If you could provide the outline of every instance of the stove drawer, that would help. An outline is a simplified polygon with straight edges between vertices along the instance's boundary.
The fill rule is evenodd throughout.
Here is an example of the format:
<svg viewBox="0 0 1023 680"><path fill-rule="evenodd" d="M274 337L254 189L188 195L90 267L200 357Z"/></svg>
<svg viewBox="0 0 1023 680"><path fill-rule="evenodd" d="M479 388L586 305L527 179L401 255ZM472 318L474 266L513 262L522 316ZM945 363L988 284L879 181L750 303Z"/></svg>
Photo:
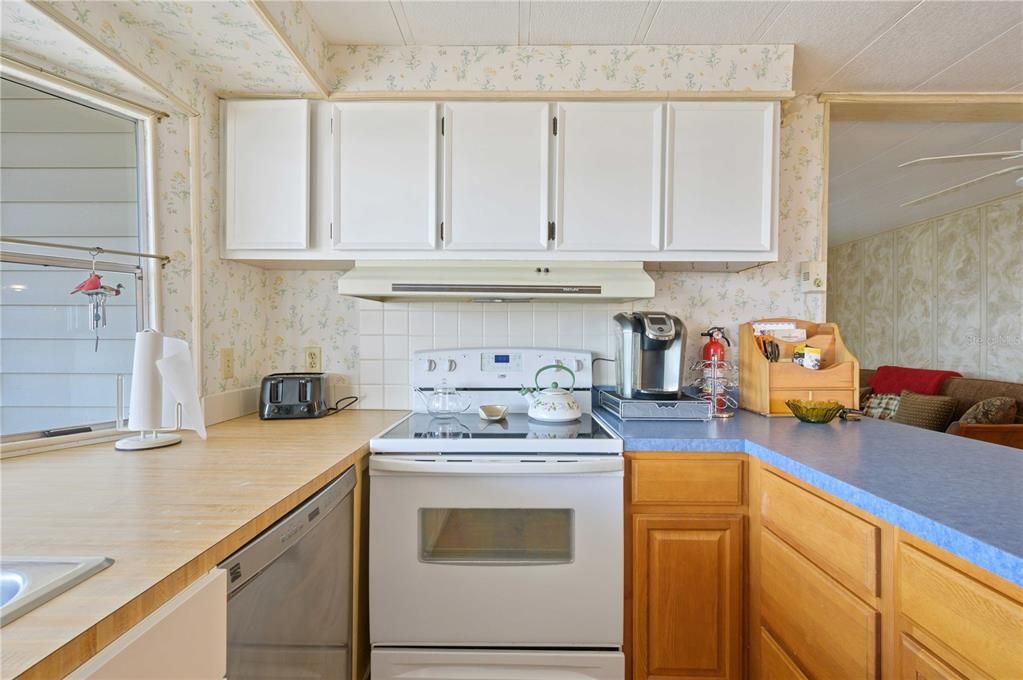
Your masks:
<svg viewBox="0 0 1023 680"><path fill-rule="evenodd" d="M510 677L519 680L549 680L553 678L571 678L575 680L624 680L624 656L621 652L567 651L448 650L398 649L376 648L372 653L373 680L397 680L411 678L419 680L449 680L453 678L471 678L475 680L505 680Z"/></svg>

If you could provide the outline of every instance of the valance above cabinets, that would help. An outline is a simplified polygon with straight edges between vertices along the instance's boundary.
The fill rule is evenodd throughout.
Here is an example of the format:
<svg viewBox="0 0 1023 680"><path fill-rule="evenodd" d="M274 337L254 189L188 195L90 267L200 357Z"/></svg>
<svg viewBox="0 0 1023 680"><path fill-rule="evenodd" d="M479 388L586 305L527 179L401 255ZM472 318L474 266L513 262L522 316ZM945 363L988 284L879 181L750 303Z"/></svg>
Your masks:
<svg viewBox="0 0 1023 680"><path fill-rule="evenodd" d="M346 268L353 260L413 260L642 261L680 264L698 270L737 270L778 259L778 101L414 102L312 102L305 100L234 100L224 102L224 257L273 266Z"/></svg>

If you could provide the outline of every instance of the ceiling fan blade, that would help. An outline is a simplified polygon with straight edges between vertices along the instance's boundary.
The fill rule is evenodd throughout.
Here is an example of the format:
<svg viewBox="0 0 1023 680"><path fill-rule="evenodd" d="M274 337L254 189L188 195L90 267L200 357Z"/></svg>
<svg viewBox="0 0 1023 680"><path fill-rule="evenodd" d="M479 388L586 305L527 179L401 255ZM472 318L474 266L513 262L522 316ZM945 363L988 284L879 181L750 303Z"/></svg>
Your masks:
<svg viewBox="0 0 1023 680"><path fill-rule="evenodd" d="M958 184L918 198L900 205L900 207L908 207L967 186L971 185L990 178L1016 171L1023 170L1023 165L1017 165L983 175L965 182Z"/></svg>
<svg viewBox="0 0 1023 680"><path fill-rule="evenodd" d="M900 164L896 167L901 168L924 162L947 160L952 160L1004 156L1008 154L1008 158L1002 158L1006 160L1023 156L1023 150L1013 149L1015 150L964 154L945 155L941 156L923 157Z"/></svg>

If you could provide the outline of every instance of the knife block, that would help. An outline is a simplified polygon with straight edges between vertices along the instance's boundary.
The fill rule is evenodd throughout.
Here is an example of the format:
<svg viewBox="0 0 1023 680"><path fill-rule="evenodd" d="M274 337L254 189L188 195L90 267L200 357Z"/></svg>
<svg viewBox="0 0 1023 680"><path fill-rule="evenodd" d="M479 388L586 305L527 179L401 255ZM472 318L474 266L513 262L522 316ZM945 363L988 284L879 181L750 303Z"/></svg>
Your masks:
<svg viewBox="0 0 1023 680"><path fill-rule="evenodd" d="M820 323L788 318L759 320L741 325L739 339L739 406L743 409L770 416L793 416L784 401L792 399L815 400L833 400L852 408L859 408L859 361L845 346L837 325L833 323ZM791 321L807 332L807 341L793 342L777 340L780 350L779 362L770 362L754 342L753 323ZM821 349L821 369L811 369L792 363L793 349L802 342Z"/></svg>

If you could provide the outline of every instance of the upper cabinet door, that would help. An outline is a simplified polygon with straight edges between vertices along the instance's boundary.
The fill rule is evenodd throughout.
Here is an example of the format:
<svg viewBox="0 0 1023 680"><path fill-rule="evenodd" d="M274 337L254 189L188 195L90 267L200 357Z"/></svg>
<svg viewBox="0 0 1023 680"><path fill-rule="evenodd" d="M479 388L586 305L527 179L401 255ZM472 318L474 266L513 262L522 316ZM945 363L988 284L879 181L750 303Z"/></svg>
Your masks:
<svg viewBox="0 0 1023 680"><path fill-rule="evenodd" d="M445 248L464 250L546 250L548 245L548 216L550 124L550 109L547 103L530 102L526 103L449 103L444 108L444 141L443 235Z"/></svg>
<svg viewBox="0 0 1023 680"><path fill-rule="evenodd" d="M225 131L224 154L225 176L225 249L305 249L309 244L310 122L310 103L306 100L225 101Z"/></svg>
<svg viewBox="0 0 1023 680"><path fill-rule="evenodd" d="M659 251L662 220L661 178L663 162L663 133L664 103L595 103L567 103L559 105L556 143L558 148L556 240L558 251Z"/></svg>
<svg viewBox="0 0 1023 680"><path fill-rule="evenodd" d="M334 105L332 128L334 148L334 209L333 224L334 246L339 249L435 249L438 220L436 206L437 104L431 103L347 103Z"/></svg>
<svg viewBox="0 0 1023 680"><path fill-rule="evenodd" d="M667 147L665 249L671 251L770 251L776 228L777 154L778 102L687 102L669 104L668 142Z"/></svg>

